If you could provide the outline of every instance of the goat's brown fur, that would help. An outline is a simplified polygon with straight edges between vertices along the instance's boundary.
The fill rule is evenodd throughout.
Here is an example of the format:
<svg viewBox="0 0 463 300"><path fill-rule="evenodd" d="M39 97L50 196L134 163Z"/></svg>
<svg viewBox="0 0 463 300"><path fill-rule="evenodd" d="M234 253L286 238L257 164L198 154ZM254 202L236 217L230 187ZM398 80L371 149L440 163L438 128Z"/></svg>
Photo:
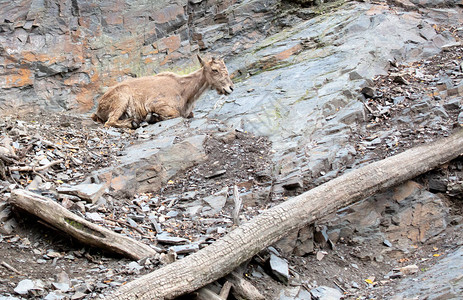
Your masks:
<svg viewBox="0 0 463 300"><path fill-rule="evenodd" d="M97 110L92 116L93 120L103 123L107 126L134 128L142 121L146 120L152 122L173 118L181 116L186 118L191 116L195 101L209 88L216 89L219 94L230 94L234 87L223 60L213 58L206 63L198 56L202 68L187 75L181 76L167 72L156 75L127 80L112 87L100 98Z"/></svg>

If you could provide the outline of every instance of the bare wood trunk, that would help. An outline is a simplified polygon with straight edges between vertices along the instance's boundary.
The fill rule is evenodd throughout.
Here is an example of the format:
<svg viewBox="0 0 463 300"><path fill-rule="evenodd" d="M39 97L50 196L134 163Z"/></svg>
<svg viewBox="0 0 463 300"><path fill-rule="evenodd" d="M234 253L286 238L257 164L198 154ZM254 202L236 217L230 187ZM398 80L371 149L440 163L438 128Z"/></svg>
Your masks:
<svg viewBox="0 0 463 300"><path fill-rule="evenodd" d="M69 234L83 243L109 251L117 253L129 258L137 260L147 257L158 255L156 251L147 245L122 235L118 234L98 225L92 223L72 213L54 201L50 199L28 191L20 189L12 190L10 199L10 203L25 210L30 213L37 216L59 230Z"/></svg>
<svg viewBox="0 0 463 300"><path fill-rule="evenodd" d="M257 288L252 285L251 283L246 280L239 274L235 272L231 272L226 278L232 283L232 293L236 299L246 299L261 300L265 300L265 297L259 292Z"/></svg>
<svg viewBox="0 0 463 300"><path fill-rule="evenodd" d="M245 261L251 258L261 250L281 239L287 232L313 222L323 216L387 188L391 187L432 169L460 155L463 150L463 131L461 130L453 135L435 142L411 149L399 154L352 171L270 209L237 228L219 240L198 252L141 277L119 288L106 299L171 299L182 294L193 291L228 274Z"/></svg>

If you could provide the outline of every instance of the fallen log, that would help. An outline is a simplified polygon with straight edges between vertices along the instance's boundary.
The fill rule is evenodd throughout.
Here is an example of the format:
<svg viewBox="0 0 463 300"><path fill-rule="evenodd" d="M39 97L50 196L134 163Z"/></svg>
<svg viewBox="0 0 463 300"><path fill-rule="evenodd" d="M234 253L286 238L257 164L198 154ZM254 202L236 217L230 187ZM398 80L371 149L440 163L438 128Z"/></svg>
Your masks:
<svg viewBox="0 0 463 300"><path fill-rule="evenodd" d="M9 202L13 205L18 207L40 218L57 229L67 233L83 243L125 256L135 260L138 260L147 257L158 256L157 252L147 245L125 236L116 233L105 228L92 223L72 213L51 199L22 189L17 189L12 191Z"/></svg>
<svg viewBox="0 0 463 300"><path fill-rule="evenodd" d="M195 290L228 274L245 261L251 258L264 248L278 241L288 232L313 222L323 216L371 195L415 177L459 156L463 150L463 129L451 136L431 143L408 150L402 153L351 171L326 183L304 193L266 211L240 226L222 238L202 250L139 278L117 289L113 294L109 295L107 299L171 299L175 297Z"/></svg>
<svg viewBox="0 0 463 300"><path fill-rule="evenodd" d="M236 272L233 272L226 276L226 279L232 283L232 293L235 297L235 299L246 299L261 300L265 300L265 297L259 292L257 288L253 286L250 282L246 281L241 275Z"/></svg>

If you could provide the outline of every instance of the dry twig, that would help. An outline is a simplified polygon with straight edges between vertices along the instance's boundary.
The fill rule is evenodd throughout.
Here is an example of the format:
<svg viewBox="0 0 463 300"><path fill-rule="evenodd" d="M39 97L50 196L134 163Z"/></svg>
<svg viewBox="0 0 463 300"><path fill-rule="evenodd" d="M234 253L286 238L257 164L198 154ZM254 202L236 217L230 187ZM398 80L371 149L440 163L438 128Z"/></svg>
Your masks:
<svg viewBox="0 0 463 300"><path fill-rule="evenodd" d="M24 167L13 166L8 168L9 171L30 172L29 171L35 172L42 171L48 168L61 163L64 161L62 160L59 160L51 162L48 164L43 166L37 167L24 166Z"/></svg>

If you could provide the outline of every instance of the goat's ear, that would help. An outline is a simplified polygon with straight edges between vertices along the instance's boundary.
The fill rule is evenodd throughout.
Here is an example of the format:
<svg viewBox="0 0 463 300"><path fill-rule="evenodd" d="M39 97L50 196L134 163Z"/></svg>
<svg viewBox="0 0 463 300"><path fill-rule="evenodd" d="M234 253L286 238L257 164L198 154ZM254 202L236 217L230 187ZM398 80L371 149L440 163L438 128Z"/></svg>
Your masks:
<svg viewBox="0 0 463 300"><path fill-rule="evenodd" d="M217 58L213 57L212 56L211 61L216 61L216 59Z"/></svg>
<svg viewBox="0 0 463 300"><path fill-rule="evenodd" d="M199 61L202 67L204 67L205 64L201 57L200 58L199 54L197 54L198 61Z"/></svg>

